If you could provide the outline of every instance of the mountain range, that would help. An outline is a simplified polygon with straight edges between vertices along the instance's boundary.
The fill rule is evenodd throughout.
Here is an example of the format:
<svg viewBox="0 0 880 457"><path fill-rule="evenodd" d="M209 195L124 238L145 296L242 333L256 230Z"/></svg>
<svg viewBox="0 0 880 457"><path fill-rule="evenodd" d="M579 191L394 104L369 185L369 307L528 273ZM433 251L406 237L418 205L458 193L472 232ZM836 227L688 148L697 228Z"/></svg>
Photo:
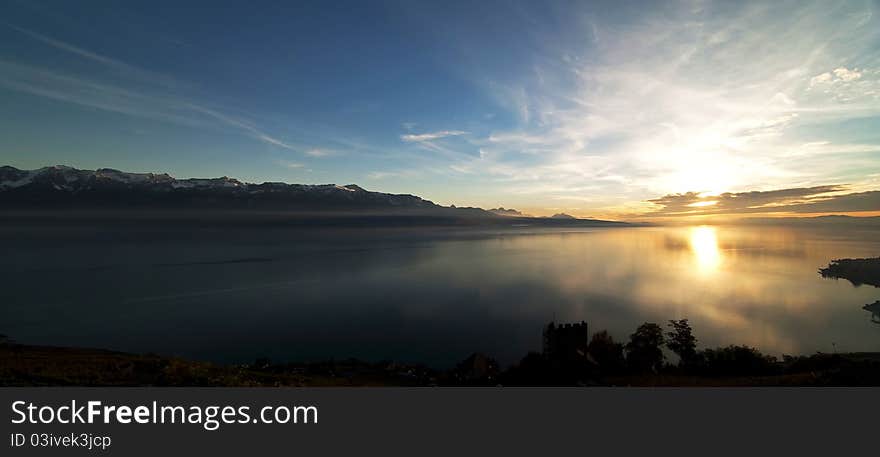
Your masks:
<svg viewBox="0 0 880 457"><path fill-rule="evenodd" d="M355 185L308 185L267 182L260 184L250 184L229 177L209 178L176 179L165 173L129 173L113 169L83 170L65 166L54 166L31 170L22 170L4 165L0 170L0 202L6 206L66 206L70 207L97 206L187 207L230 208L322 209L431 208L439 206L413 195L398 195L367 191Z"/></svg>
<svg viewBox="0 0 880 457"><path fill-rule="evenodd" d="M165 173L130 173L108 168L85 170L61 165L24 170L9 166L0 166L0 207L19 209L200 209L233 210L249 209L317 213L349 212L394 215L413 215L506 224L577 225L618 224L614 222L590 219L560 218L538 218L525 216L515 210L505 210L506 216L499 215L497 210L486 210L468 207L442 206L414 195L396 194L368 191L354 184L343 185L329 184L315 185L266 182L260 184L246 183L230 177L177 179Z"/></svg>

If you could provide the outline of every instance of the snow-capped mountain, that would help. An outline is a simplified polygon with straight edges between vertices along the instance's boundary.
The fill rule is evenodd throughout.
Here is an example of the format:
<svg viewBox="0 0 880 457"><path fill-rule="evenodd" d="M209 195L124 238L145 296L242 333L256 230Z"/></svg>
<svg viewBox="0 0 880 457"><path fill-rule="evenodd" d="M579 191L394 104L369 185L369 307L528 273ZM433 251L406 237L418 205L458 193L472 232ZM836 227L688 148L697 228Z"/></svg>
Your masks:
<svg viewBox="0 0 880 457"><path fill-rule="evenodd" d="M230 177L177 179L167 174L145 173L129 173L112 169L82 170L66 166L54 166L31 170L22 170L4 165L0 170L0 204L7 206L34 206L39 205L90 206L227 207L302 209L381 209L386 208L447 209L431 202L412 195L391 194L367 191L356 185L305 185L267 182L260 184L245 183Z"/></svg>
<svg viewBox="0 0 880 457"><path fill-rule="evenodd" d="M134 185L150 185L176 182L175 179L166 174L140 173L127 173L116 170L104 168L93 171L83 170L61 165L46 167L35 170L21 170L8 166L0 167L0 191L24 187L31 188L45 186L58 190L74 191L91 186L110 183L116 183Z"/></svg>
<svg viewBox="0 0 880 457"><path fill-rule="evenodd" d="M411 226L422 224L446 225L537 226L617 226L618 222L574 218L557 215L552 218L539 218L526 216L514 210L499 209L488 211L479 208L443 206L410 194L392 194L368 191L354 184L344 185L329 184L311 185L270 182L254 184L227 177L178 179L164 173L129 173L113 169L83 170L60 165L31 170L22 170L9 166L0 166L0 209L35 210L76 209L184 209L174 214L191 214L198 218L199 210L258 210L299 212L312 220L320 220L318 213L336 218L353 216L349 223L361 226L372 226L378 224L401 224ZM357 218L366 215L372 219ZM381 221L373 216L383 217Z"/></svg>

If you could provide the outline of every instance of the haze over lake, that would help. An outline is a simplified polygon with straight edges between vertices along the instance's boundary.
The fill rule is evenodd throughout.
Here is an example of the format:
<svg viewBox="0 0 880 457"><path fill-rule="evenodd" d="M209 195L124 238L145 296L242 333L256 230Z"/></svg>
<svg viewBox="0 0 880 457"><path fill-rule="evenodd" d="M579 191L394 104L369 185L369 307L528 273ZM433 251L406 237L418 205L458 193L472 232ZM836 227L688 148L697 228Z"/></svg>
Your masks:
<svg viewBox="0 0 880 457"><path fill-rule="evenodd" d="M174 355L224 362L249 362L259 357L293 361L354 357L370 360L393 359L446 367L479 350L510 364L530 350L540 350L542 326L549 322L588 321L592 330L607 329L618 339L625 339L641 322L689 318L702 346L749 344L771 354L880 350L880 328L860 306L880 298L880 289L821 278L815 270L835 258L876 256L880 251L880 235L876 231L801 229L777 227L698 226L582 229L575 231L527 228L498 231L474 229L355 229L307 230L253 229L203 230L62 228L40 227L3 229L0 273L6 279L0 293L0 331L23 343L93 347Z"/></svg>

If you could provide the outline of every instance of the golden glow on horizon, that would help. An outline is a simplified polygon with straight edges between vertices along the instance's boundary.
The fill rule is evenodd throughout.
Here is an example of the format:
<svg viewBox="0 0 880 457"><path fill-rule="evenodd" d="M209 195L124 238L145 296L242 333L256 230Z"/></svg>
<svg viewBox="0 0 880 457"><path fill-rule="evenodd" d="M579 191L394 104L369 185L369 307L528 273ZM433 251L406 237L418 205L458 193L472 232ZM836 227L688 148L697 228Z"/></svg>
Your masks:
<svg viewBox="0 0 880 457"><path fill-rule="evenodd" d="M845 211L802 213L784 211L774 212L770 211L766 212L739 212L735 210L705 214L696 211L689 213L662 215L651 214L657 209L657 205L643 202L639 203L604 207L593 209L531 206L497 205L479 202L466 204L453 203L459 206L476 206L486 208L492 208L499 206L514 208L529 216L540 217L547 217L559 213L565 213L575 217L633 222L644 222L657 223L663 225L697 225L710 223L715 224L721 224L758 218L812 218L826 216L872 217L880 217L880 210L874 211ZM688 206L698 209L718 205L717 201L711 205L704 202L697 202ZM443 202L446 206L451 203Z"/></svg>
<svg viewBox="0 0 880 457"><path fill-rule="evenodd" d="M690 207L705 207L715 205L719 202L717 201L699 201L701 202L697 202L687 205Z"/></svg>
<svg viewBox="0 0 880 457"><path fill-rule="evenodd" d="M721 252L718 246L716 231L715 227L705 226L691 228L690 237L690 244L700 273L708 273L716 271L721 262Z"/></svg>

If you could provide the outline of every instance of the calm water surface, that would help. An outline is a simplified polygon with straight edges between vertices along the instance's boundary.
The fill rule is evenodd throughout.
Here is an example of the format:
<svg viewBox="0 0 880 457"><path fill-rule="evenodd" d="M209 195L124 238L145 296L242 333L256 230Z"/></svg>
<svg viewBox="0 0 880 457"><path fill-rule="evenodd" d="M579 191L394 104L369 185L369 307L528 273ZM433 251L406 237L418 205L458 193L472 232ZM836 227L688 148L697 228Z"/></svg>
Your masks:
<svg viewBox="0 0 880 457"><path fill-rule="evenodd" d="M530 350L540 350L541 327L549 321L588 321L593 329L606 329L623 340L641 323L688 317L702 346L749 344L771 354L880 350L880 327L861 306L880 298L880 289L820 278L816 271L834 258L880 256L880 232L812 230L771 227L696 227L591 229L577 232L541 231L495 232L436 230L386 230L284 231L275 229L174 231L145 229L103 233L92 228L7 230L0 233L0 278L0 332L24 343L96 347L139 352L150 352L226 362L251 361L260 356L280 361L352 357L420 362L445 367L479 350L510 364Z"/></svg>

